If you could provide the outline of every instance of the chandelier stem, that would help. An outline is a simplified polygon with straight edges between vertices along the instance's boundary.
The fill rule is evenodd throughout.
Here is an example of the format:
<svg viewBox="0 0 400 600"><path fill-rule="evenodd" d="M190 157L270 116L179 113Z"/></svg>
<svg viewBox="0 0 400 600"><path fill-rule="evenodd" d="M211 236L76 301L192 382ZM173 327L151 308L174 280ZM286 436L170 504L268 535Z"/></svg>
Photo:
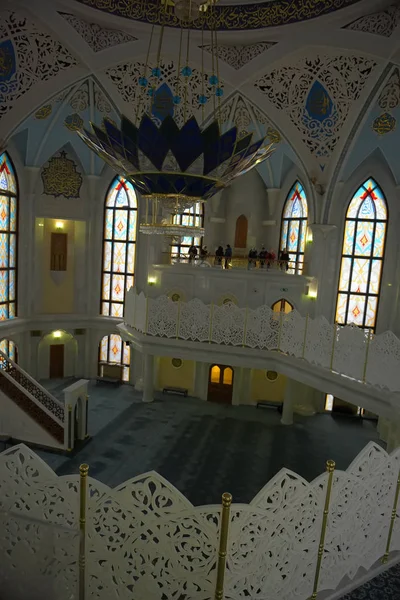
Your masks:
<svg viewBox="0 0 400 600"><path fill-rule="evenodd" d="M177 74L175 95L179 98L180 78L181 65L182 55L183 33L183 31L182 22L181 24L180 35L179 49L178 64Z"/></svg>
<svg viewBox="0 0 400 600"><path fill-rule="evenodd" d="M201 41L201 81L202 83L201 94L204 101L205 94L204 91L204 28L205 18L205 14L203 11L201 18L202 22ZM202 111L202 123L204 123L205 105L203 101L201 105Z"/></svg>
<svg viewBox="0 0 400 600"><path fill-rule="evenodd" d="M214 34L215 38L215 51L216 69L218 82L218 86L220 86L219 69L218 43L218 30L215 17L215 1L212 6L213 6L213 20L215 28ZM218 123L221 131L221 98L222 97L218 96Z"/></svg>
<svg viewBox="0 0 400 600"><path fill-rule="evenodd" d="M190 23L188 20L187 29L187 36L186 59L186 66L189 67L190 41ZM186 122L187 106L188 84L189 86L189 77L186 77L185 89L184 108L184 122ZM191 15L192 5L192 0L190 0L189 7L189 15Z"/></svg>
<svg viewBox="0 0 400 600"><path fill-rule="evenodd" d="M166 21L165 17L167 10L167 2L165 2L164 9L161 14L161 18L162 22L157 52L156 63L156 67L159 72L161 61L161 55L164 33L165 25L165 21ZM155 89L157 84L158 76L156 76L152 86L152 92L150 98L150 107L149 114L151 114L154 106L155 98Z"/></svg>
<svg viewBox="0 0 400 600"><path fill-rule="evenodd" d="M209 26L211 37L211 47L212 67L212 73L213 79L215 76L215 66L214 45L214 37L212 25L212 9L210 9L210 21ZM216 109L215 92L213 95L213 113L215 114Z"/></svg>

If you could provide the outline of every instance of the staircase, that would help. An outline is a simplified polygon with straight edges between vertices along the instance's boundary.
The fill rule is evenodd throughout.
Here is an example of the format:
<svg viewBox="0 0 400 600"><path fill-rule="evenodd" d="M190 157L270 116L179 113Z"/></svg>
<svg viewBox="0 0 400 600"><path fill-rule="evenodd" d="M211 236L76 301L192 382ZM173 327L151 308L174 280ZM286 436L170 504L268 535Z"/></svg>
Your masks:
<svg viewBox="0 0 400 600"><path fill-rule="evenodd" d="M48 440L49 436L54 442L54 446L59 448L65 446L65 409L64 404L57 399L44 388L26 372L10 359L4 353L0 351L0 391L22 411L39 426ZM0 433L6 433L12 437L25 441L31 440L23 440L23 434L14 431L11 433L9 431Z"/></svg>

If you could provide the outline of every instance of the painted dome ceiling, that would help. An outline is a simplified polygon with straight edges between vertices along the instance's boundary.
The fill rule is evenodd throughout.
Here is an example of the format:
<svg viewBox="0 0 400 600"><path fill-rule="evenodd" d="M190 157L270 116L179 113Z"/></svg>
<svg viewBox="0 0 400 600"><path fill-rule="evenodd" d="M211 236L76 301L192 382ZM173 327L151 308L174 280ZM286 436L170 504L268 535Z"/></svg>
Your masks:
<svg viewBox="0 0 400 600"><path fill-rule="evenodd" d="M231 0L223 0L214 7L217 28L222 31L252 30L285 25L313 19L361 2L361 0L290 0L270 0L242 2ZM161 24L163 19L165 24L171 27L180 27L180 21L172 14L161 13L161 3L157 0L132 0L128 2L121 2L117 0L75 0L82 4L116 16L137 20L153 24ZM193 28L201 29L201 22L193 22Z"/></svg>

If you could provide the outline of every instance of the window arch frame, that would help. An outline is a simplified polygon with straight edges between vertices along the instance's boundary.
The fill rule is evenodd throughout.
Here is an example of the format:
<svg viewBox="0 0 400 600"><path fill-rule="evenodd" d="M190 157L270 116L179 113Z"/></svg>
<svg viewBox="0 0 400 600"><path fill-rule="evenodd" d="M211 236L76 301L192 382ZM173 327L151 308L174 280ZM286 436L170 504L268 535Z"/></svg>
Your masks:
<svg viewBox="0 0 400 600"><path fill-rule="evenodd" d="M0 235L7 234L7 266L3 267L0 266L0 272L7 271L7 298L4 302L0 300L0 321L12 319L17 316L18 288L18 236L19 214L19 185L16 170L9 154L5 151L0 153L0 177L6 166L13 181L15 191L9 188L6 190L0 187L0 197L8 198L7 209L7 226L4 230L0 223ZM10 236L14 236L14 253L13 266L11 266L11 254L10 250L12 237ZM13 299L10 299L10 293L12 289L10 282L10 272L14 273L13 280L14 292ZM15 215L13 219L10 216L12 200L14 200ZM15 224L13 229L11 229L11 221L13 220ZM5 308L6 316L4 316L3 307Z"/></svg>
<svg viewBox="0 0 400 600"><path fill-rule="evenodd" d="M189 225L201 227L204 227L204 220L205 216L204 211L204 202L197 202L192 206L181 213L177 213L173 218L173 223L181 225ZM176 244L171 244L170 249L170 255L171 259L181 259L183 254L186 256L191 245L195 245L198 251L198 253L203 246L203 236L195 237L190 237L188 236L180 239L180 243ZM191 222L190 223L184 222L184 217L186 216L192 217ZM189 240L191 241L184 242L184 240ZM195 243L197 239L199 243Z"/></svg>
<svg viewBox="0 0 400 600"><path fill-rule="evenodd" d="M136 258L136 248L138 225L138 201L137 194L132 183L122 176L117 175L112 180L107 189L104 201L103 220L102 253L100 299L100 315L123 318L126 293L134 283ZM125 239L117 239L116 234L116 215L119 210L127 212L127 230ZM120 271L114 270L114 260L117 244L124 245L124 269ZM118 207L116 202L118 197L118 188L121 184L125 188L128 204ZM117 277L123 278L122 299L113 299L113 285L119 285ZM107 264L106 251L110 243L109 269L105 268ZM133 259L131 259L131 269L128 263L130 246L133 247ZM109 213L111 217L111 237L107 236ZM130 239L130 233L133 228L133 235Z"/></svg>
<svg viewBox="0 0 400 600"><path fill-rule="evenodd" d="M286 314L288 314L294 310L295 310L294 305L287 299L282 297L275 301L271 306L272 311L278 313L283 312ZM280 305L280 311L274 309L279 305ZM286 307L290 307L290 309L286 311Z"/></svg>
<svg viewBox="0 0 400 600"><path fill-rule="evenodd" d="M289 254L288 273L302 274L303 270L308 221L309 210L306 191L299 178L296 180L289 190L282 208L280 233L279 240L279 251L278 258L281 251L286 247ZM293 201L298 186L302 189L298 193L297 198L300 202L302 210L306 212L305 216L296 217L291 215L285 216L290 201ZM291 222L299 221L296 251L290 251L289 237ZM285 234L285 243L282 242ZM285 223L287 223L287 227L285 229ZM294 254L294 261L292 257Z"/></svg>
<svg viewBox="0 0 400 600"><path fill-rule="evenodd" d="M347 204L343 220L343 229L338 280L337 285L335 312L335 322L343 326L352 324L358 326L367 331L375 332L377 324L386 250L387 235L389 223L389 207L384 191L376 179L371 175L359 183ZM374 210L374 218L363 218L359 216L363 205L370 194L360 201L354 217L348 215L353 206L361 199L361 192L364 187L364 195L368 191L367 185L372 182L373 186L371 192L378 190L380 194L379 198L382 202L385 213L385 218L378 218L375 201L372 205ZM355 254L358 226L359 222L372 225L372 231L371 250L369 255ZM366 292L352 290L354 270L354 265L357 259L366 260L368 267L368 275L365 286ZM363 310L355 316L355 320L361 312L362 316L361 324L349 318L351 296L356 296L364 298ZM378 224L383 224L382 245L381 256L375 254L376 233ZM374 260L381 264L378 274L378 281L376 285L377 292L371 292L372 272ZM346 234L349 222L355 224L351 237L352 250L350 254L345 252ZM346 259L350 261L349 275L347 282L347 290L341 289L342 275ZM367 324L368 302L370 298L376 298L376 304L373 310L373 319L372 324ZM344 320L338 320L340 295L347 298L344 313ZM363 238L367 229L365 226Z"/></svg>

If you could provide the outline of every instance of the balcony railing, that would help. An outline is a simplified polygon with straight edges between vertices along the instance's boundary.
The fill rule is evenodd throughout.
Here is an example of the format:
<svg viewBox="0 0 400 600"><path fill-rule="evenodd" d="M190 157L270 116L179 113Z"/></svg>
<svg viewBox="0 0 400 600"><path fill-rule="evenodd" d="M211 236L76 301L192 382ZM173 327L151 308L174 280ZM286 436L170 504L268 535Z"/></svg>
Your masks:
<svg viewBox="0 0 400 600"><path fill-rule="evenodd" d="M251 270L256 269L265 272L272 272L281 271L290 274L302 274L305 262L300 261L292 261L294 260L285 261L262 259L249 259L243 256L236 256L229 258L212 255L208 255L203 258L199 256L190 258L187 253L183 254L172 254L166 251L163 255L163 263L172 265L179 264L188 264L193 266L206 267L211 267L223 269L244 269Z"/></svg>
<svg viewBox="0 0 400 600"><path fill-rule="evenodd" d="M400 391L400 340L390 331L375 335L356 326L331 324L323 317L312 318L303 316L295 310L288 313L274 311L266 304L255 309L241 308L231 303L219 305L207 305L197 298L187 302L175 302L166 296L147 299L143 293L137 294L135 288L131 288L126 295L124 321L127 326L147 335L194 342L202 342L247 348L281 352L327 369L358 381L394 391Z"/></svg>

